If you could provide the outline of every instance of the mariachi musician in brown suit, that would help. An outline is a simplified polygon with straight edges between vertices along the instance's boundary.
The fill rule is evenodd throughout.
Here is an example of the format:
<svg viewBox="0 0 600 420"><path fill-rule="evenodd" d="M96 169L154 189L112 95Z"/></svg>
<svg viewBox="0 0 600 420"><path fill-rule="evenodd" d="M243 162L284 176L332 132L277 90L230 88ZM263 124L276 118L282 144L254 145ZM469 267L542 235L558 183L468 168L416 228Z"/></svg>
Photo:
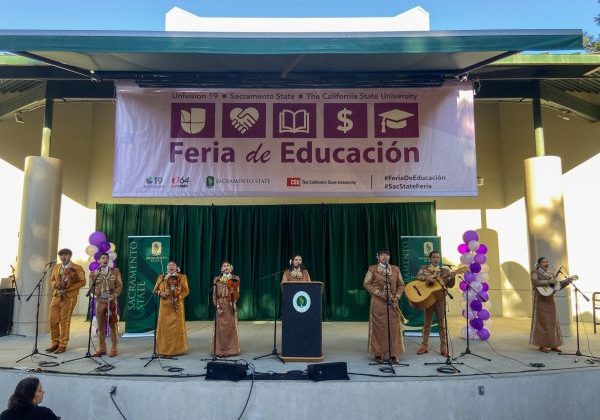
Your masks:
<svg viewBox="0 0 600 420"><path fill-rule="evenodd" d="M100 268L94 272L90 273L91 290L96 299L96 314L98 326L99 346L98 351L92 356L97 357L106 354L106 324L109 323L112 346L110 353L111 358L118 355L118 331L117 298L121 293L123 286L120 271L116 268L112 268L108 267L109 257L107 253L102 253L99 258Z"/></svg>

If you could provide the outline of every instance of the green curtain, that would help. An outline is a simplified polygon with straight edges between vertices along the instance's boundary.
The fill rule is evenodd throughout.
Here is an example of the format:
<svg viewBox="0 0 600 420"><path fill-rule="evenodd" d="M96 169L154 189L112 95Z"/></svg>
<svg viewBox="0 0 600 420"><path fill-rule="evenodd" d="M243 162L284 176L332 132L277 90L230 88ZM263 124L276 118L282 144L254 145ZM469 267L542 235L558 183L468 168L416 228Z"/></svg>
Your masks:
<svg viewBox="0 0 600 420"><path fill-rule="evenodd" d="M126 246L128 236L143 235L171 235L171 259L177 262L188 276L190 284L190 295L186 300L186 319L191 320L211 320L214 309L209 301L209 290L213 277L219 274L221 263L225 258L234 264L234 272L241 277L240 300L238 304L239 318L243 320L263 320L272 319L282 271L293 254L301 254L312 278L325 283L323 298L325 320L363 321L368 319L369 297L361 285L367 268L376 262L376 251L387 247L392 253L392 263L399 265L400 236L437 235L434 201L413 203L290 205L246 206L193 206L97 204L97 229L106 233L108 240L117 245L117 262L122 271L125 287L127 283Z"/></svg>

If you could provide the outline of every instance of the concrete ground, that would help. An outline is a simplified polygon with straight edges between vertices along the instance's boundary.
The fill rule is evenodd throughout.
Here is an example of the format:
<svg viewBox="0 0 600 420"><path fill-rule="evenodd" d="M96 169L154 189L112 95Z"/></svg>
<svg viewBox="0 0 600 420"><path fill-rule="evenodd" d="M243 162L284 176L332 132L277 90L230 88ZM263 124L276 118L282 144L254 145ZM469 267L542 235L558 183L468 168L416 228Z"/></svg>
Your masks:
<svg viewBox="0 0 600 420"><path fill-rule="evenodd" d="M439 354L439 338L431 338L429 355L416 356L420 337L405 337L405 352L401 359L408 367L396 367L396 375L380 371L380 366L372 366L366 348L367 322L332 322L323 324L323 362L347 362L350 381L328 381L324 382L267 380L289 371L305 371L308 362L282 363L274 357L252 360L257 356L271 353L273 346L273 324L269 322L240 322L241 358L253 364L256 372L265 374L253 382L204 381L206 362L212 328L211 321L187 322L190 353L175 360L155 360L146 368L140 357L152 355L153 337L121 338L118 357L103 359L115 367L105 373L95 371L96 365L88 358L41 369L37 362L51 360L41 356L34 356L16 364L16 360L32 351L33 337L0 337L0 401L6 401L18 380L28 371L41 377L47 389L46 404L64 418L90 418L97 409L107 410L103 419L123 419L112 405L108 391L113 386L119 387L115 399L128 419L178 418L201 412L198 418L209 419L237 418L249 393L248 405L243 419L299 418L360 419L375 416L392 419L400 409L421 410L427 418L472 419L519 418L600 418L590 402L590 394L600 380L600 365L589 358L543 353L528 345L530 319L493 319L490 329L492 336L489 342L472 341L470 347L473 353L491 359L491 362L470 354L460 359L459 372L453 375L437 372L437 366L423 363L446 361ZM58 356L58 362L84 356L87 344L87 326L82 317L75 317L68 351ZM600 340L589 323L581 324L581 353L600 355ZM458 336L463 319L450 318L451 350L456 357L466 348L466 341ZM576 337L566 337L563 352L575 352ZM49 345L48 334L41 334L38 347L42 351ZM223 406L221 397L230 393L229 405ZM167 366L182 368L182 372L167 372ZM173 402L179 407L175 414L167 409ZM529 363L542 363L544 367L531 367Z"/></svg>

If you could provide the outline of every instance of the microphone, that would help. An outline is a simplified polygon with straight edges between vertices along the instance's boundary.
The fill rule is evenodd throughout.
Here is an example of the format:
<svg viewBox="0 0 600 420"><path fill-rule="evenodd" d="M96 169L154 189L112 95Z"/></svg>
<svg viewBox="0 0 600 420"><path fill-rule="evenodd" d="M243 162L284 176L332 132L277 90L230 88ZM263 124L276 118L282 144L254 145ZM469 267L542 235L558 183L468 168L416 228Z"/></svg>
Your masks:
<svg viewBox="0 0 600 420"><path fill-rule="evenodd" d="M562 271L563 267L562 264L558 269L556 273L557 276L560 273L564 275L562 276L569 277L567 276L566 276L564 272Z"/></svg>
<svg viewBox="0 0 600 420"><path fill-rule="evenodd" d="M56 260L53 260L49 261L46 265L46 267L54 265L56 262Z"/></svg>

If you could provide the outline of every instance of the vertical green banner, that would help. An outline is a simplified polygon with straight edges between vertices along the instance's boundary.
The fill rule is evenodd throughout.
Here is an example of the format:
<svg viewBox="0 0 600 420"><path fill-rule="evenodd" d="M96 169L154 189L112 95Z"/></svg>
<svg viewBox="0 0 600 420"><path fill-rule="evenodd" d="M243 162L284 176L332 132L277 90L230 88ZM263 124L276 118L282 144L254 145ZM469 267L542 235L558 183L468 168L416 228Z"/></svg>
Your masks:
<svg viewBox="0 0 600 420"><path fill-rule="evenodd" d="M170 236L128 236L128 255L127 259L128 277L123 281L126 283L125 334L145 333L154 330L156 305L152 293L158 275L165 272L169 260L170 250Z"/></svg>
<svg viewBox="0 0 600 420"><path fill-rule="evenodd" d="M429 263L428 254L434 250L440 251L441 247L441 238L438 236L403 236L400 238L401 258L401 272L404 282L407 284L415 279L418 271L421 266ZM407 319L405 326L405 335L421 335L424 321L424 311L413 308L403 294L400 303L400 307L404 315ZM434 314L434 319L431 332L438 333L437 322Z"/></svg>

